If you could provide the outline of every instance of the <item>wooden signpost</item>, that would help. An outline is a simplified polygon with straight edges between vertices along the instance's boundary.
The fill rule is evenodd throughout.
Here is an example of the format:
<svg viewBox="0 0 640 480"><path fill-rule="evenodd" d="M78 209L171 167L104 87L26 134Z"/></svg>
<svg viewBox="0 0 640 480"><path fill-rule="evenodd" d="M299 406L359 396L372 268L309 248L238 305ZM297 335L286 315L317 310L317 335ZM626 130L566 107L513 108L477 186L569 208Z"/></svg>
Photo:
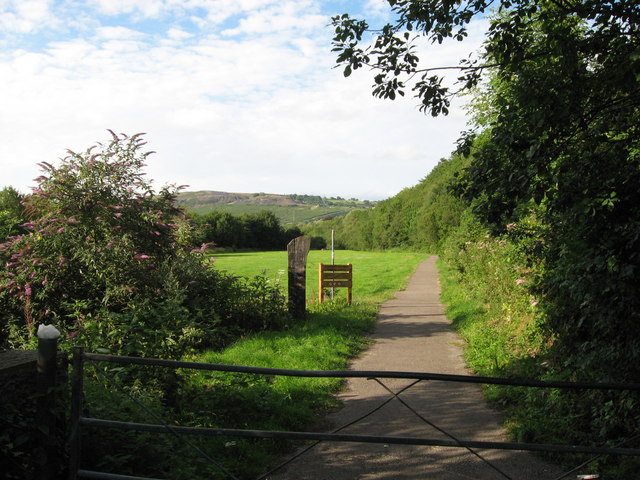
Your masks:
<svg viewBox="0 0 640 480"><path fill-rule="evenodd" d="M302 236L291 240L287 246L288 256L288 305L289 311L294 318L299 319L303 319L306 314L306 267L307 257L310 247L310 238Z"/></svg>
<svg viewBox="0 0 640 480"><path fill-rule="evenodd" d="M324 299L324 289L327 288L343 287L347 288L347 301L350 306L352 302L352 264L340 265L330 265L319 263L319 302L322 303Z"/></svg>

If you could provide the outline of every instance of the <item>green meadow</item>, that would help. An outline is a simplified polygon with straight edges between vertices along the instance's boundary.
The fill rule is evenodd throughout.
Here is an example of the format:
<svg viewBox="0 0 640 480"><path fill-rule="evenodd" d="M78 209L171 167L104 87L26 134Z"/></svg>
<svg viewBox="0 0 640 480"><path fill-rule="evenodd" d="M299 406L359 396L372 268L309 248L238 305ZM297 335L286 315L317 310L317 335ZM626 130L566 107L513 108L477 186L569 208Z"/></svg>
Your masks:
<svg viewBox="0 0 640 480"><path fill-rule="evenodd" d="M404 286L409 275L413 272L420 261L426 258L425 253L416 253L393 251L369 252L349 250L335 250L334 264L353 264L353 290L354 302L367 303L378 303L392 297L395 292ZM257 252L217 253L212 255L214 268L239 276L249 276L262 275L271 281L280 284L285 291L287 287L287 252L283 251ZM330 250L311 250L307 260L307 304L311 307L318 297L318 267L320 263L332 264L332 255ZM335 289L336 298L344 298L344 289Z"/></svg>
<svg viewBox="0 0 640 480"><path fill-rule="evenodd" d="M317 300L318 263L331 263L331 251L311 251L308 258L307 274L307 319L295 322L287 329L253 334L239 340L224 350L203 352L188 358L194 361L279 368L311 370L337 370L347 368L348 362L369 344L366 334L373 328L379 305L405 286L407 281L419 263L426 258L425 254L398 252L375 252L335 251L335 263L352 263L354 280L353 305L347 305L341 288L334 300L319 304ZM198 417L197 422L232 428L299 430L314 428L323 411L338 406L333 394L342 386L342 379L270 377L192 371L184 373L186 382L183 388L192 408L198 411L217 412L216 417ZM219 441L220 452L225 452L223 464L243 478L251 478L265 471L266 466L276 464L283 453L298 446L289 442L262 440L228 439ZM241 276L264 275L271 281L280 283L283 289L287 288L287 252L260 252L214 254L216 268Z"/></svg>
<svg viewBox="0 0 640 480"><path fill-rule="evenodd" d="M340 378L298 378L268 375L244 374L183 369L165 374L172 392L141 388L133 372L158 379L164 370L154 367L125 370L121 368L102 370L100 365L89 365L86 386L86 409L101 418L149 423L165 422L172 425L202 427L289 431L310 431L322 429L323 414L339 405L335 395L344 383ZM427 257L424 253L335 251L335 263L352 263L354 279L353 304L348 306L341 288L335 299L319 304L317 300L318 263L331 263L331 251L311 251L308 258L307 313L305 320L288 320L283 328L248 334L219 349L193 350L181 358L188 361L305 370L342 370L348 367L349 360L366 348L370 341L367 335L373 328L380 303L390 298L405 285L418 264ZM114 472L178 480L204 480L229 478L254 479L268 471L302 444L287 440L194 435L186 441L173 436L112 430L88 430L88 438L95 439L86 450L86 463ZM240 276L264 275L270 282L276 282L284 292L287 288L287 252L282 252L215 253L213 267ZM115 380L103 381L109 376L115 376ZM136 454L130 453L133 444Z"/></svg>

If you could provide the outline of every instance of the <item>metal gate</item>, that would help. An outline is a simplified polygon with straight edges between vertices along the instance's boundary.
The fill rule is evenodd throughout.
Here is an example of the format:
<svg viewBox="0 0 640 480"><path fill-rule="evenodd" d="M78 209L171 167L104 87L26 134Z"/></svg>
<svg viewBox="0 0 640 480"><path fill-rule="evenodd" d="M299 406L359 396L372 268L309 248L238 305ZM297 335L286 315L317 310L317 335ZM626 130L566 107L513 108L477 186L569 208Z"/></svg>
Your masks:
<svg viewBox="0 0 640 480"><path fill-rule="evenodd" d="M443 431L404 402L399 395L421 381L440 381L542 388L640 391L640 384L588 383L505 379L501 378L416 372L372 371L309 371L203 363L85 353L81 347L75 347L73 359L72 394L72 408L70 430L70 460L69 479L86 478L111 480L118 479L140 480L145 478L79 469L82 452L81 445L81 429L86 426L116 428L143 432L168 433L184 438L188 443L188 437L193 435L312 440L316 442L257 479L263 479L283 467L292 460L322 441L376 443L406 445L437 446L466 449L506 478L511 478L480 455L475 449L512 450L574 454L640 456L640 449L617 447L611 448L575 445L559 445L478 441L459 439ZM390 397L375 409L330 433L190 427L169 425L158 418L158 424L148 424L100 419L83 416L83 383L85 362L105 362L118 364L155 366L173 369L189 369L262 375L316 378L365 378L379 383L390 393ZM417 437L361 435L338 433L343 429L365 418L394 399L398 400L424 422L446 434L450 438L442 439ZM393 392L383 383L383 379L406 379L414 381L399 392ZM233 473L226 470L204 452L198 452L212 462L230 479L236 479ZM566 478L578 469L572 469L556 479Z"/></svg>

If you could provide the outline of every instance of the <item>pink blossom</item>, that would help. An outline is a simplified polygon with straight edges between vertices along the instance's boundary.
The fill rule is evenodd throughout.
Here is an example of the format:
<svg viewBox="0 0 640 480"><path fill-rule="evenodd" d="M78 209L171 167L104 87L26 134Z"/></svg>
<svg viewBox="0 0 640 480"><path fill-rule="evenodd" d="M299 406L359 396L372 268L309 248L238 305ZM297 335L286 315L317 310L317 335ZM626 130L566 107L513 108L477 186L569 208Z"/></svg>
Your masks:
<svg viewBox="0 0 640 480"><path fill-rule="evenodd" d="M121 217L122 215L122 213L115 213L116 218L117 217Z"/></svg>
<svg viewBox="0 0 640 480"><path fill-rule="evenodd" d="M137 254L139 255L135 255L134 258L141 259L146 259L150 258L150 256L145 254Z"/></svg>
<svg viewBox="0 0 640 480"><path fill-rule="evenodd" d="M27 296L31 296L32 292L31 286L28 282L25 286L25 293Z"/></svg>

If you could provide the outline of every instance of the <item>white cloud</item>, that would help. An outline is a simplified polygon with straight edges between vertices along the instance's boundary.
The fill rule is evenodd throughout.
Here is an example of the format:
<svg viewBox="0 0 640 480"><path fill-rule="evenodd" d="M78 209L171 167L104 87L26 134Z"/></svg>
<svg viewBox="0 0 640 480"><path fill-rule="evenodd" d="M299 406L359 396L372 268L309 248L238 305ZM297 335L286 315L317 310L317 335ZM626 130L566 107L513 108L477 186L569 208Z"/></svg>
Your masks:
<svg viewBox="0 0 640 480"><path fill-rule="evenodd" d="M240 20L238 27L225 30L222 34L227 36L240 35L253 35L276 34L280 36L290 35L295 31L303 31L308 33L324 27L327 23L327 17L317 13L317 8L311 8L314 2L283 1L258 10L249 11L246 17Z"/></svg>
<svg viewBox="0 0 640 480"><path fill-rule="evenodd" d="M102 13L108 15L112 15L131 14L140 15L145 18L156 17L167 8L166 2L162 0L89 0L88 4L96 8Z"/></svg>
<svg viewBox="0 0 640 480"><path fill-rule="evenodd" d="M194 189L312 193L376 199L392 195L421 179L442 156L447 156L465 120L458 108L447 118L432 119L419 114L411 97L392 102L371 98L371 72L359 71L346 80L334 65L329 43L330 32L316 2L251 0L236 1L210 0L109 2L93 4L114 14L157 15L180 11L180 23L165 22L155 31L144 31L135 22L124 25L101 24L100 16L89 16L97 27L48 42L42 51L17 50L0 52L0 102L4 109L0 121L0 154L4 183L24 190L39 173L35 163L64 156L66 148L82 150L98 141L108 141L107 128L126 133L148 132L149 148L158 152L149 163L149 176L159 183L189 184ZM220 22L238 15L234 35L220 36L214 27L204 34L188 27L191 8L196 6L215 14ZM457 62L461 56L456 48L439 48L432 56L433 61ZM91 15L86 10L75 16ZM253 35L240 34L251 29Z"/></svg>
<svg viewBox="0 0 640 480"><path fill-rule="evenodd" d="M50 11L52 0L5 0L0 5L0 28L5 31L19 33L31 33L52 20L52 15Z"/></svg>
<svg viewBox="0 0 640 480"><path fill-rule="evenodd" d="M188 39L193 37L194 35L191 33L184 30L180 28L170 28L167 32L167 37L173 40L179 41Z"/></svg>
<svg viewBox="0 0 640 480"><path fill-rule="evenodd" d="M105 26L97 29L95 34L96 38L100 39L113 40L138 40L144 38L144 34L138 31L128 28L120 26Z"/></svg>
<svg viewBox="0 0 640 480"><path fill-rule="evenodd" d="M385 0L368 0L364 6L363 10L366 17L371 18L371 17L383 19L385 21L389 21L390 18L389 5Z"/></svg>

